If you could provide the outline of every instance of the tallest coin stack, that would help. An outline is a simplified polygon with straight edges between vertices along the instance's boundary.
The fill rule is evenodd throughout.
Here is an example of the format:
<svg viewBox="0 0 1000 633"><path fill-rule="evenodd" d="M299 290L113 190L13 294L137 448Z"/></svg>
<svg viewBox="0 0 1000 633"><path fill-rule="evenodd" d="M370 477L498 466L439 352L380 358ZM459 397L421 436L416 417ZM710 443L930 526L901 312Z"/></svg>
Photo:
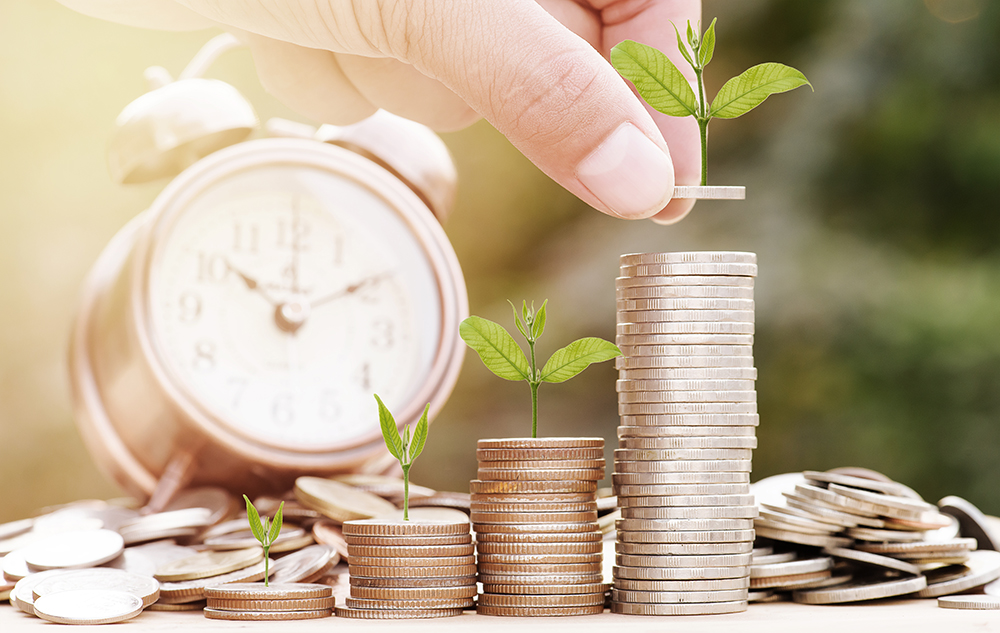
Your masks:
<svg viewBox="0 0 1000 633"><path fill-rule="evenodd" d="M617 613L655 615L730 613L746 610L756 510L749 488L752 449L756 447L755 428L758 422L752 349L754 326L753 284L757 270L755 254L738 252L636 253L621 256L621 275L616 281L618 344L624 354L619 359L619 448L615 453L613 481L622 515L618 521L612 610Z"/></svg>

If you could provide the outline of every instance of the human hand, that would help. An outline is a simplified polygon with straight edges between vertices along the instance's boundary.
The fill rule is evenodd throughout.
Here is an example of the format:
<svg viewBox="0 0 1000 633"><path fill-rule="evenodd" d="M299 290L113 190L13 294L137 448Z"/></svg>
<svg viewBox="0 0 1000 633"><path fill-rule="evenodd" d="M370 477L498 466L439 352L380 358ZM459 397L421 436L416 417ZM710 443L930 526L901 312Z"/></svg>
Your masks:
<svg viewBox="0 0 1000 633"><path fill-rule="evenodd" d="M604 58L617 42L630 38L664 50L683 69L671 21L681 26L700 17L700 0L326 0L256 0L252 2L219 2L215 0L59 0L80 12L137 26L178 30L220 25L238 35L251 49L263 86L290 106L317 121L344 125L361 119L382 108L442 131L459 129L484 116L546 174L590 205L613 216L633 219L649 217L664 223L676 222L693 207L693 200L670 200L675 182L697 184L700 170L698 130L693 118L670 118L648 109Z"/></svg>

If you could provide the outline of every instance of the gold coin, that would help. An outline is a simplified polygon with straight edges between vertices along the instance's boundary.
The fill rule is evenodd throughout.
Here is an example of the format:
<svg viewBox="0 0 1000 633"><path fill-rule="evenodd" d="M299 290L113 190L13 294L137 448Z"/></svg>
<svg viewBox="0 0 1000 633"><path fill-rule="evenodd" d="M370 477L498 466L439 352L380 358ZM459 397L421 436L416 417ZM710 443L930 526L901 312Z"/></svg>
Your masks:
<svg viewBox="0 0 1000 633"><path fill-rule="evenodd" d="M730 287L753 288L755 278L747 276L730 276L712 275L690 276L673 275L655 276L632 276L626 275L616 278L615 283L616 289L642 287L656 287L667 286L690 287L721 286Z"/></svg>
<svg viewBox="0 0 1000 633"><path fill-rule="evenodd" d="M498 533L515 534L560 533L583 533L598 530L597 522L581 522L576 523L520 524L476 524L475 528L477 535L477 540L484 534Z"/></svg>
<svg viewBox="0 0 1000 633"><path fill-rule="evenodd" d="M333 480L316 477L300 477L295 481L294 491L297 499L306 506L317 511L331 519L342 522L359 519L367 519L396 509L395 505L373 494Z"/></svg>
<svg viewBox="0 0 1000 633"><path fill-rule="evenodd" d="M753 277L757 275L757 264L750 263L720 262L716 263L685 262L681 263L658 263L624 264L620 266L621 277L655 276L710 275L742 276Z"/></svg>
<svg viewBox="0 0 1000 633"><path fill-rule="evenodd" d="M358 556L351 554L349 564L353 567L386 567L390 568L403 567L413 568L444 567L452 567L475 564L475 556L471 553L465 556L443 557L375 556Z"/></svg>
<svg viewBox="0 0 1000 633"><path fill-rule="evenodd" d="M346 607L358 609L384 609L388 610L411 609L465 609L475 605L475 600L471 598L439 598L399 599L374 599L355 597L346 597Z"/></svg>
<svg viewBox="0 0 1000 633"><path fill-rule="evenodd" d="M476 574L476 568L475 564L437 567L397 567L363 566L349 564L349 571L352 576L365 577L421 578L444 577L458 577Z"/></svg>
<svg viewBox="0 0 1000 633"><path fill-rule="evenodd" d="M391 609L357 609L345 606L338 606L335 610L337 617L356 619L375 619L379 620L396 619L427 619L457 616L462 615L463 609L458 608L452 609L401 609L397 610Z"/></svg>
<svg viewBox="0 0 1000 633"><path fill-rule="evenodd" d="M593 593L587 593L563 595L540 595L524 594L510 595L485 592L478 598L478 605L483 606L506 607L563 607L604 605L605 599L604 590Z"/></svg>
<svg viewBox="0 0 1000 633"><path fill-rule="evenodd" d="M344 537L348 546L394 547L399 546L405 547L430 546L436 547L471 544L472 538L468 526L466 532L452 535L406 536L358 536L348 535Z"/></svg>
<svg viewBox="0 0 1000 633"><path fill-rule="evenodd" d="M597 487L596 481L577 481L573 480L561 481L491 481L471 480L470 485L471 494L498 494L511 493L515 494L532 493L576 493L581 492L592 493L596 491Z"/></svg>
<svg viewBox="0 0 1000 633"><path fill-rule="evenodd" d="M503 502L495 503L471 502L471 512L475 513L506 512L526 513L571 512L598 512L598 505L596 501L588 501L584 502L564 503L509 503Z"/></svg>
<svg viewBox="0 0 1000 633"><path fill-rule="evenodd" d="M628 543L624 542L616 542L615 547L616 553L632 555L659 556L684 555L688 556L750 554L752 550L753 543L747 540L747 542L723 543L685 544ZM754 558L754 563L758 559Z"/></svg>
<svg viewBox="0 0 1000 633"><path fill-rule="evenodd" d="M413 521L371 519L367 520L354 520L345 522L342 529L346 539L351 542L350 537L357 536L402 537L421 537L455 535L464 535L469 533L470 527L468 521Z"/></svg>
<svg viewBox="0 0 1000 633"><path fill-rule="evenodd" d="M329 617L333 614L331 609L302 610L290 611L244 611L222 610L205 607L204 612L206 618L216 620L243 621L282 621L316 619Z"/></svg>
<svg viewBox="0 0 1000 633"><path fill-rule="evenodd" d="M724 448L702 449L695 449L615 449L614 454L616 462L621 461L647 461L690 460L694 461L707 460L748 460L752 458L752 449Z"/></svg>
<svg viewBox="0 0 1000 633"><path fill-rule="evenodd" d="M673 615L703 615L745 612L749 603L745 600L728 602L663 604L633 603L613 602L611 608L612 613L635 615L666 616Z"/></svg>
<svg viewBox="0 0 1000 633"><path fill-rule="evenodd" d="M616 555L616 564L620 567L644 567L675 568L706 567L738 567L745 568L751 564L751 554L745 553L743 554L694 555L636 555L620 554Z"/></svg>
<svg viewBox="0 0 1000 633"><path fill-rule="evenodd" d="M756 533L753 529L735 530L701 530L651 531L635 532L618 529L617 536L618 542L641 543L723 543L753 541Z"/></svg>
<svg viewBox="0 0 1000 633"><path fill-rule="evenodd" d="M204 593L206 598L211 599L240 601L245 600L296 600L326 598L332 596L332 588L327 586L307 583L270 583L268 587L260 583L231 583L207 588Z"/></svg>
<svg viewBox="0 0 1000 633"><path fill-rule="evenodd" d="M469 556L475 552L475 546L471 543L458 545L432 546L392 546L394 547L355 545L350 546L351 560L354 561L354 557L390 557L394 559L417 557L434 557L439 560L444 557Z"/></svg>
<svg viewBox="0 0 1000 633"><path fill-rule="evenodd" d="M507 543L566 544L602 541L602 534L593 525L590 530L582 532L525 533L476 533L477 544L488 543Z"/></svg>
<svg viewBox="0 0 1000 633"><path fill-rule="evenodd" d="M496 449L477 449L476 454L479 462L496 462L514 461L512 462L567 460L600 460L604 457L603 448L546 448Z"/></svg>
<svg viewBox="0 0 1000 633"><path fill-rule="evenodd" d="M489 574L481 573L478 580L484 585L521 586L534 591L546 585L561 585L570 584L589 585L603 582L603 572L590 573L556 574L552 573L542 574Z"/></svg>
<svg viewBox="0 0 1000 633"><path fill-rule="evenodd" d="M602 542L597 540L589 542L571 543L502 543L479 542L476 547L480 557L491 554L526 555L588 554L595 554L603 551Z"/></svg>
<svg viewBox="0 0 1000 633"><path fill-rule="evenodd" d="M722 448L731 449L735 448L746 449L753 449L757 447L757 438L753 436L737 436L733 437L668 437L634 438L623 437L619 439L619 447L623 449L715 449Z"/></svg>
<svg viewBox="0 0 1000 633"><path fill-rule="evenodd" d="M535 482L558 481L596 481L604 478L605 470L601 468L585 469L504 469L480 468L477 472L477 478L483 481L501 482L512 481L521 482L528 481Z"/></svg>
<svg viewBox="0 0 1000 633"><path fill-rule="evenodd" d="M477 443L477 449L500 449L504 450L523 449L562 448L578 449L583 448L598 448L603 449L604 443L603 438L505 438L501 439L480 439Z"/></svg>
<svg viewBox="0 0 1000 633"><path fill-rule="evenodd" d="M492 576L511 575L575 574L598 573L602 568L601 562L589 563L564 563L560 564L552 563L547 564L541 563L520 563L514 564L479 562L479 573Z"/></svg>
<svg viewBox="0 0 1000 633"><path fill-rule="evenodd" d="M443 599L465 599L474 598L478 592L474 578L471 585L452 587L418 588L384 588L351 586L351 595L356 598L401 600L410 600L434 598Z"/></svg>
<svg viewBox="0 0 1000 633"><path fill-rule="evenodd" d="M587 512L515 512L511 511L499 512L471 512L470 519L477 525L486 523L505 524L561 523L562 522L569 523L592 522L597 521L597 510Z"/></svg>
<svg viewBox="0 0 1000 633"><path fill-rule="evenodd" d="M207 607L212 609L226 611L303 611L323 609L332 609L335 605L336 599L332 596L322 598L288 599L284 600L274 599L233 599L211 598L207 599Z"/></svg>
<svg viewBox="0 0 1000 633"><path fill-rule="evenodd" d="M532 617L565 616L592 615L601 614L604 610L603 600L600 605L580 606L527 607L512 607L490 606L483 604L477 605L477 614L484 615L515 617Z"/></svg>
<svg viewBox="0 0 1000 633"><path fill-rule="evenodd" d="M237 550L221 551L205 551L190 557L171 562L158 568L153 577L162 582L178 582L212 577L225 574L249 567L263 560L263 551L259 546Z"/></svg>
<svg viewBox="0 0 1000 633"><path fill-rule="evenodd" d="M483 584L483 594L524 595L533 595L537 596L550 595L591 594L597 593L603 595L610 587L608 583L597 582L588 584L551 584L529 585L499 584Z"/></svg>
<svg viewBox="0 0 1000 633"><path fill-rule="evenodd" d="M520 553L516 554L492 554L480 553L478 558L479 563L512 565L525 564L567 564L600 563L604 557L600 551L596 553L537 554Z"/></svg>
<svg viewBox="0 0 1000 633"><path fill-rule="evenodd" d="M350 587L360 587L386 589L417 589L450 588L474 586L476 582L475 573L464 576L451 576L416 578L398 577L378 577L368 578L356 576L350 576L349 581Z"/></svg>
<svg viewBox="0 0 1000 633"><path fill-rule="evenodd" d="M696 263L701 264L714 263L724 263L757 264L757 254L750 252L726 251L691 251L687 252L639 253L620 255L620 265Z"/></svg>
<svg viewBox="0 0 1000 633"><path fill-rule="evenodd" d="M625 519L660 519L664 520L683 519L728 519L755 518L758 513L757 507L753 505L748 506L702 507L675 507L657 508L653 507L623 508L620 516Z"/></svg>

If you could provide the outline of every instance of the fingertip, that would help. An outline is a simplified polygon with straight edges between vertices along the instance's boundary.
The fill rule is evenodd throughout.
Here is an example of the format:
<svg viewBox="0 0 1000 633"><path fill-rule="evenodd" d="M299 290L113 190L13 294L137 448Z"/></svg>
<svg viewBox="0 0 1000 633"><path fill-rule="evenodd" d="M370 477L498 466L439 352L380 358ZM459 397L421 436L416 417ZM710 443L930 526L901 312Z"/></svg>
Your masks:
<svg viewBox="0 0 1000 633"><path fill-rule="evenodd" d="M696 199L676 199L667 204L662 210L650 218L654 222L661 225L671 225L677 223L689 214L695 205Z"/></svg>

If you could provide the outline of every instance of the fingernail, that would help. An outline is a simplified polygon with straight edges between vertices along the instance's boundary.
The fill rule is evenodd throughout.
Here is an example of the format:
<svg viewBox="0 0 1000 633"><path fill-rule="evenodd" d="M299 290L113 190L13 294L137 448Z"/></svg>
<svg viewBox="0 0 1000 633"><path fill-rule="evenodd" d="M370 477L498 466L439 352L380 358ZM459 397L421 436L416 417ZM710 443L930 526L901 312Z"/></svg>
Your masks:
<svg viewBox="0 0 1000 633"><path fill-rule="evenodd" d="M673 191L674 182L672 162L668 154L660 148L631 123L623 123L577 166L577 177L584 186L613 212L623 218L632 219L648 217L661 210L668 203Z"/></svg>

